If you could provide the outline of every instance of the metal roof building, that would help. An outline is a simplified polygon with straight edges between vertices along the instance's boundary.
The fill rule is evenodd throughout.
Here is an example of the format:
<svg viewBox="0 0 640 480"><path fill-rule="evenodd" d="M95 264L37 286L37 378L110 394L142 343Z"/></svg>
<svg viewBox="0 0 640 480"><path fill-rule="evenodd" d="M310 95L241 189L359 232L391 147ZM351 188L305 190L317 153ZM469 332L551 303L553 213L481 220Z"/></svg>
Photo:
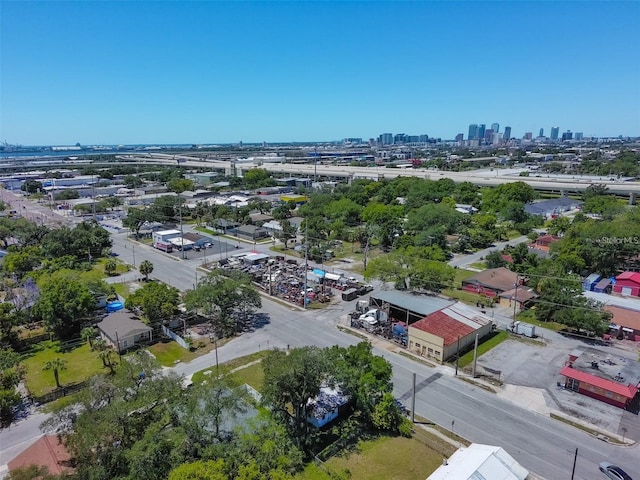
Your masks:
<svg viewBox="0 0 640 480"><path fill-rule="evenodd" d="M432 313L454 304L454 301L446 300L438 297L405 292L394 290L389 290L385 291L378 291L370 296L371 304L379 308L389 307L389 311L390 317L404 321L408 324L413 323Z"/></svg>
<svg viewBox="0 0 640 480"><path fill-rule="evenodd" d="M526 480L530 473L523 467L501 447L473 443L468 448L460 448L448 459L446 463L437 469L427 480L477 480L481 479Z"/></svg>

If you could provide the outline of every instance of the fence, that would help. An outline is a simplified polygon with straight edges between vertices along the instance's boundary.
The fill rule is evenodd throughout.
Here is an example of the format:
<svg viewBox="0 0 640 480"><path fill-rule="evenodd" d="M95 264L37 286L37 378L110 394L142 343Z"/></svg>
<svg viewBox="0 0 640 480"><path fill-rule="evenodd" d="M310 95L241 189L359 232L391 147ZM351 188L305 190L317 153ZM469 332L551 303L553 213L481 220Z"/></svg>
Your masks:
<svg viewBox="0 0 640 480"><path fill-rule="evenodd" d="M262 396L256 389L247 384L243 384L238 388L243 390L249 395L257 402L261 402Z"/></svg>
<svg viewBox="0 0 640 480"><path fill-rule="evenodd" d="M64 386L49 393L39 396L32 396L31 398L33 402L41 405L47 403L51 402L60 398L77 392L86 387L89 381L81 382Z"/></svg>
<svg viewBox="0 0 640 480"><path fill-rule="evenodd" d="M162 326L162 332L167 336L178 343L179 345L188 350L191 348L189 344L181 337L172 331L167 327L163 325Z"/></svg>

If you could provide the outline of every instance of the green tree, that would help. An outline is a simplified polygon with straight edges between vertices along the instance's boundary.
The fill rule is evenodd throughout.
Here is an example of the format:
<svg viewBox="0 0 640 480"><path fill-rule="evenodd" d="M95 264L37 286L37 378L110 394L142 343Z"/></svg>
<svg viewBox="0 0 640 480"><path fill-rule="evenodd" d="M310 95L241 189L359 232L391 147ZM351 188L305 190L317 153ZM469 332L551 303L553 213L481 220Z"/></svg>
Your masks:
<svg viewBox="0 0 640 480"><path fill-rule="evenodd" d="M106 261L106 262L104 266L105 273L110 276L112 276L116 273L117 269L117 264L115 260L111 258Z"/></svg>
<svg viewBox="0 0 640 480"><path fill-rule="evenodd" d="M67 361L58 357L47 362L43 368L45 370L52 370L57 388L61 388L59 377L59 372L66 369L66 365Z"/></svg>
<svg viewBox="0 0 640 480"><path fill-rule="evenodd" d="M11 424L14 418L14 408L17 407L22 399L16 388L20 381L19 363L20 359L19 355L10 348L4 348L0 350L0 427L5 427Z"/></svg>
<svg viewBox="0 0 640 480"><path fill-rule="evenodd" d="M94 344L93 346L93 342L96 337L97 333L95 328L93 327L86 327L81 330L80 335L83 341L88 342L90 346L90 349L93 350Z"/></svg>
<svg viewBox="0 0 640 480"><path fill-rule="evenodd" d="M226 272L222 270L212 270L198 285L194 290L190 290L185 294L184 301L188 310L197 311L215 318L215 322L223 335L230 335L238 329L240 322L246 320L247 316L261 306L261 297L253 285L250 277L240 272ZM243 313L239 317L237 313Z"/></svg>
<svg viewBox="0 0 640 480"><path fill-rule="evenodd" d="M145 184L144 183L143 179L137 176L133 175L126 175L123 181L126 187L130 189L134 189L135 188L140 187Z"/></svg>
<svg viewBox="0 0 640 480"><path fill-rule="evenodd" d="M190 191L194 190L194 184L192 180L187 179L183 178L174 179L168 182L167 186L169 190L177 193L181 193L185 191Z"/></svg>
<svg viewBox="0 0 640 480"><path fill-rule="evenodd" d="M21 190L27 193L28 194L34 194L42 191L43 187L42 183L38 181L29 179L27 179L21 186Z"/></svg>
<svg viewBox="0 0 640 480"><path fill-rule="evenodd" d="M86 282L82 281L76 272L63 270L47 275L43 275L39 280L40 294L37 301L31 310L34 315L44 321L48 329L53 332L62 339L72 338L79 333L82 321L95 306L95 300L88 288Z"/></svg>
<svg viewBox="0 0 640 480"><path fill-rule="evenodd" d="M136 238L139 237L139 231L146 222L151 222L156 221L157 218L156 211L152 209L136 208L129 208L127 212L127 216L122 220L123 226L130 229L134 233Z"/></svg>
<svg viewBox="0 0 640 480"><path fill-rule="evenodd" d="M145 276L145 281L148 281L149 275L153 272L154 268L154 267L153 263L148 260L143 260L139 266L139 272Z"/></svg>
<svg viewBox="0 0 640 480"><path fill-rule="evenodd" d="M503 258L503 254L498 250L494 250L485 256L485 261L487 268L491 269L495 268L504 267L507 265L507 261Z"/></svg>
<svg viewBox="0 0 640 480"><path fill-rule="evenodd" d="M265 405L270 407L276 417L288 431L296 446L308 454L310 453L310 424L306 421L310 403L319 393L321 386L329 379L330 365L324 352L316 347L293 348L288 353L278 350L270 351L263 361L264 377L263 395L262 400Z"/></svg>
<svg viewBox="0 0 640 480"><path fill-rule="evenodd" d="M245 185L249 188L255 188L274 185L276 183L270 178L270 174L264 169L257 168L253 168L243 173L243 178Z"/></svg>
<svg viewBox="0 0 640 480"><path fill-rule="evenodd" d="M167 480L229 480L228 471L224 459L218 459L216 460L200 460L193 462L183 464L171 471Z"/></svg>
<svg viewBox="0 0 640 480"><path fill-rule="evenodd" d="M125 306L129 309L140 309L150 324L156 324L175 315L180 301L178 289L159 282L148 282L142 287L131 294L126 300Z"/></svg>

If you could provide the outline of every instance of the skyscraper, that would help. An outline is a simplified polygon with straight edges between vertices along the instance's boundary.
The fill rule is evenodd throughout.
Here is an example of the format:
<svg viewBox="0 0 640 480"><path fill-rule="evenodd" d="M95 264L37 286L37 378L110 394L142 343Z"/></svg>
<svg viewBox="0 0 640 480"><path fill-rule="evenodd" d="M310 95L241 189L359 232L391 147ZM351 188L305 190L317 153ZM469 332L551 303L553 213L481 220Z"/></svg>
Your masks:
<svg viewBox="0 0 640 480"><path fill-rule="evenodd" d="M571 140L573 139L573 135L571 131L569 130L568 130L562 134L562 141Z"/></svg>
<svg viewBox="0 0 640 480"><path fill-rule="evenodd" d="M499 133L499 123L494 123L491 125L491 129L492 129L494 133Z"/></svg>
<svg viewBox="0 0 640 480"><path fill-rule="evenodd" d="M540 128L539 133L539 137L544 137L544 128Z"/></svg>
<svg viewBox="0 0 640 480"><path fill-rule="evenodd" d="M509 140L511 135L511 128L510 126L506 126L504 132L503 138L505 142Z"/></svg>
<svg viewBox="0 0 640 480"><path fill-rule="evenodd" d="M389 145L393 144L393 134L391 133L384 133L380 135L379 140L382 145Z"/></svg>
<svg viewBox="0 0 640 480"><path fill-rule="evenodd" d="M477 134L477 138L482 139L484 138L484 136L486 128L486 124L479 124L478 127Z"/></svg>
<svg viewBox="0 0 640 480"><path fill-rule="evenodd" d="M469 125L468 136L468 140L472 140L477 138L478 134L478 125L476 124L471 124Z"/></svg>
<svg viewBox="0 0 640 480"><path fill-rule="evenodd" d="M583 140L583 133L581 132L576 132L574 136L574 139L577 140Z"/></svg>
<svg viewBox="0 0 640 480"><path fill-rule="evenodd" d="M552 127L551 130L550 139L553 140L557 140L559 136L559 127Z"/></svg>

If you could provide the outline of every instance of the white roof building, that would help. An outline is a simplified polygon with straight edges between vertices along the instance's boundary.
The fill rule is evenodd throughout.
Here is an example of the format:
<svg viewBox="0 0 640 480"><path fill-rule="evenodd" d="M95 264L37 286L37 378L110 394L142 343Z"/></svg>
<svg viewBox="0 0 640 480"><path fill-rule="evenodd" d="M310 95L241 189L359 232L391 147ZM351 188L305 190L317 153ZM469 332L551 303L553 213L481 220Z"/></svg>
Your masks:
<svg viewBox="0 0 640 480"><path fill-rule="evenodd" d="M448 459L446 464L438 468L427 480L526 480L530 473L517 462L501 447L473 443L468 448L460 448Z"/></svg>

